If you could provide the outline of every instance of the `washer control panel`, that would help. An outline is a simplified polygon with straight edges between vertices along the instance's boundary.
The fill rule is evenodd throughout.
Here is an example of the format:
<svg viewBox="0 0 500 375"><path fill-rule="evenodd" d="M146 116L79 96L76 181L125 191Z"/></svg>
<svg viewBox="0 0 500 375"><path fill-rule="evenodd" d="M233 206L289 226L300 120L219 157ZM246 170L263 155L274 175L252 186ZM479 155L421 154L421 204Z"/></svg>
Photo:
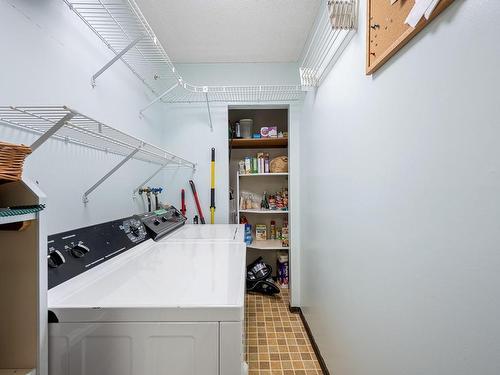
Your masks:
<svg viewBox="0 0 500 375"><path fill-rule="evenodd" d="M169 207L140 215L141 221L145 226L151 237L155 241L172 232L186 223L186 219L179 210L172 206Z"/></svg>
<svg viewBox="0 0 500 375"><path fill-rule="evenodd" d="M58 285L120 254L149 239L150 237L140 216L135 215L130 217L52 235L48 236L48 252L47 256L48 270L48 285L49 289Z"/></svg>
<svg viewBox="0 0 500 375"><path fill-rule="evenodd" d="M147 236L147 232L145 227L139 217L133 217L123 221L122 228L131 242L135 243L139 243L145 240Z"/></svg>

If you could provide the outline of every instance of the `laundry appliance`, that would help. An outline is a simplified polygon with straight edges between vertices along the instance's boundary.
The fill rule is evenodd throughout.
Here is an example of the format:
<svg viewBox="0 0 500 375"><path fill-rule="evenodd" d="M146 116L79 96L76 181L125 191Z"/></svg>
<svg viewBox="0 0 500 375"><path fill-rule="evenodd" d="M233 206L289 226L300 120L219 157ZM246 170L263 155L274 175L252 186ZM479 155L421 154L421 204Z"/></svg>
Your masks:
<svg viewBox="0 0 500 375"><path fill-rule="evenodd" d="M232 375L245 373L246 367L243 361L243 335L245 272L245 244L241 241L203 241L189 236L195 229L187 230L182 240L161 240L182 231L185 219L175 208L134 216L50 236L48 241L49 283L48 303L49 309L49 371L51 375L142 375L146 374L193 375ZM217 233L234 233L234 226L216 229Z"/></svg>
<svg viewBox="0 0 500 375"><path fill-rule="evenodd" d="M177 230L172 232L164 237L161 241L170 242L194 241L229 242L244 243L244 225L238 224L221 224L205 225L187 224Z"/></svg>

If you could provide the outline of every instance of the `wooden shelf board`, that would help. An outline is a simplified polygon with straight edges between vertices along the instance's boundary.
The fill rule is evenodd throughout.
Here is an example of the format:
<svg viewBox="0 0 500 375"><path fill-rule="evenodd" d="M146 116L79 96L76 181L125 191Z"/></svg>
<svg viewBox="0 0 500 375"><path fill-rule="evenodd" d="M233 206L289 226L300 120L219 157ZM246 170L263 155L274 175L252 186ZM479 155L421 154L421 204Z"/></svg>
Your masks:
<svg viewBox="0 0 500 375"><path fill-rule="evenodd" d="M252 173L250 174L239 174L239 177L251 177L268 176L288 176L288 173Z"/></svg>
<svg viewBox="0 0 500 375"><path fill-rule="evenodd" d="M37 217L36 213L32 213L28 214L11 216L0 217L0 225L13 223L20 222L24 221L35 220ZM2 375L1 372L0 375Z"/></svg>
<svg viewBox="0 0 500 375"><path fill-rule="evenodd" d="M250 173L246 174L238 174L238 176L243 177L251 177L270 176L288 176L288 173Z"/></svg>
<svg viewBox="0 0 500 375"><path fill-rule="evenodd" d="M251 245L247 245L247 248L251 249L264 250L287 250L290 248L288 247L283 247L282 245L282 241L280 240L254 240Z"/></svg>
<svg viewBox="0 0 500 375"><path fill-rule="evenodd" d="M288 148L288 138L257 138L255 139L234 139L229 141L230 145L234 149L247 149L268 148Z"/></svg>
<svg viewBox="0 0 500 375"><path fill-rule="evenodd" d="M0 369L0 375L36 375L36 369Z"/></svg>
<svg viewBox="0 0 500 375"><path fill-rule="evenodd" d="M288 209L287 211L279 210L267 210L255 209L251 209L249 210L242 210L238 211L241 213L260 214L288 214Z"/></svg>

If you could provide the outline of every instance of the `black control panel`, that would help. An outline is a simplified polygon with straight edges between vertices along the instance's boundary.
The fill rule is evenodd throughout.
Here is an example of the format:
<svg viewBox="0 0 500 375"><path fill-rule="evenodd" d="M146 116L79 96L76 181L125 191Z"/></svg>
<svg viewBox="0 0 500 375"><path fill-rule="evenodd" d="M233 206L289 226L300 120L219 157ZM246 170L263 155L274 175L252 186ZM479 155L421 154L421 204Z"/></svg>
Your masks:
<svg viewBox="0 0 500 375"><path fill-rule="evenodd" d="M52 235L48 237L48 285L49 289L62 283L132 248L136 245L150 238L138 215L130 217Z"/></svg>
<svg viewBox="0 0 500 375"><path fill-rule="evenodd" d="M48 236L48 285L49 289L54 287L102 263L131 249L135 246L151 238L157 240L185 224L186 219L175 207L158 210L154 212L138 215L52 235Z"/></svg>
<svg viewBox="0 0 500 375"><path fill-rule="evenodd" d="M166 209L162 209L140 215L142 221L145 225L150 235L153 240L157 240L162 237L180 227L185 224L186 218L174 207L172 206Z"/></svg>

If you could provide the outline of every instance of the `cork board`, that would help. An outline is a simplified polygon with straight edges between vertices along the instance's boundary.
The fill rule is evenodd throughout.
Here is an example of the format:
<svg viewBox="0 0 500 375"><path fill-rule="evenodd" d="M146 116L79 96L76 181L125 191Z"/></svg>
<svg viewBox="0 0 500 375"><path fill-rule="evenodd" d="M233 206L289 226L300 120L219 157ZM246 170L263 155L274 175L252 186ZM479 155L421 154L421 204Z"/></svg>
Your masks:
<svg viewBox="0 0 500 375"><path fill-rule="evenodd" d="M366 72L367 76L374 73L377 70L437 16L455 0L441 0L432 13L429 20L425 20L424 16L414 28L404 23L408 15L415 4L415 0L399 0L391 5L391 0L367 0L367 11Z"/></svg>

